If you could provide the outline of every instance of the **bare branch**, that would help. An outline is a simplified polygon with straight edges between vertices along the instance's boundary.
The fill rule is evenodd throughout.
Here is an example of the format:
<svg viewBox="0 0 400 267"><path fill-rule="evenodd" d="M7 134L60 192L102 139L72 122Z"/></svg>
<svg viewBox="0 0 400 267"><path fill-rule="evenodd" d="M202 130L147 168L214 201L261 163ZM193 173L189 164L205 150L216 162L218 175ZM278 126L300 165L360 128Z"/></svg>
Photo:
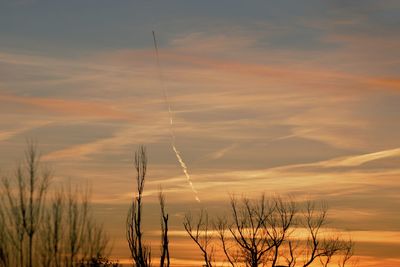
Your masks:
<svg viewBox="0 0 400 267"><path fill-rule="evenodd" d="M133 200L130 208L128 214L126 224L126 235L129 247L131 252L131 256L137 267L147 267L151 265L151 252L150 247L144 245L142 239L143 235L142 228L142 196L144 188L145 181L147 168L147 157L145 148L142 145L135 154L134 163L136 171L136 175L137 195Z"/></svg>
<svg viewBox="0 0 400 267"><path fill-rule="evenodd" d="M186 231L190 237L196 244L200 250L201 250L205 266L209 267L213 267L214 253L214 249L212 245L211 246L211 241L213 237L209 230L209 226L208 214L206 211L202 210L195 221L190 213L185 215L183 224Z"/></svg>
<svg viewBox="0 0 400 267"><path fill-rule="evenodd" d="M161 252L160 263L160 267L169 267L170 265L169 243L168 234L168 215L165 210L165 196L163 193L161 187L160 189L159 196L159 200L161 212Z"/></svg>

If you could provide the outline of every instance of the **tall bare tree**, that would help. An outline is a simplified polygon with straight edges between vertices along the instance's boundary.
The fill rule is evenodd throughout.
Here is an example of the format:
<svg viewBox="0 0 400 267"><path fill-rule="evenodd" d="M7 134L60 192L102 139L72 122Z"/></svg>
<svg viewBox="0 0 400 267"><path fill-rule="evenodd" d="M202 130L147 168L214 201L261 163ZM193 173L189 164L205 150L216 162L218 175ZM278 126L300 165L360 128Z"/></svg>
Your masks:
<svg viewBox="0 0 400 267"><path fill-rule="evenodd" d="M83 246L83 254L84 258L82 260L85 262L90 262L90 261L94 262L104 258L105 257L109 256L110 251L108 247L109 241L109 237L104 231L103 225L100 224L94 221L93 217L89 216L86 226L86 230L85 238Z"/></svg>
<svg viewBox="0 0 400 267"><path fill-rule="evenodd" d="M165 209L165 196L160 188L159 196L159 200L161 216L161 252L160 263L160 267L169 267L170 265L169 243L168 232L168 221L169 217Z"/></svg>
<svg viewBox="0 0 400 267"><path fill-rule="evenodd" d="M105 232L102 225L96 222L91 210L88 190L83 190L73 189L70 184L66 193L62 190L56 193L49 205L47 212L45 223L41 230L41 263L43 267L66 267L103 266L106 259L110 252L109 243L109 237Z"/></svg>
<svg viewBox="0 0 400 267"><path fill-rule="evenodd" d="M132 259L133 259L136 267L146 267L151 265L151 250L149 246L144 245L143 239L142 222L142 200L145 181L147 168L147 157L145 148L142 145L135 154L135 158L134 162L136 171L136 179L137 193L133 200L130 208L128 214L126 224L126 235Z"/></svg>
<svg viewBox="0 0 400 267"><path fill-rule="evenodd" d="M65 262L68 267L74 267L76 263L80 260L78 257L83 245L86 231L86 227L88 216L88 194L87 192L83 194L78 193L77 189L73 190L70 184L69 188L66 201L66 224L65 231L66 229L65 246Z"/></svg>
<svg viewBox="0 0 400 267"><path fill-rule="evenodd" d="M12 247L12 251L17 254L15 258L15 264L21 266L25 266L25 255L24 250L25 232L23 223L23 219L22 219L26 212L24 198L19 196L23 193L21 192L17 195L16 191L19 187L14 191L14 184L11 184L10 177L3 177L2 182L2 195L6 196L2 203L2 209L5 214L5 220L6 224L5 227ZM18 181L21 177L19 171L22 169L18 168L16 175ZM23 206L21 202L24 202Z"/></svg>
<svg viewBox="0 0 400 267"><path fill-rule="evenodd" d="M94 217L90 212L88 193L77 189L73 190L71 186L66 194L61 190L56 192L52 199L47 199L46 195L49 189L51 173L40 166L40 159L36 147L33 143L29 143L25 156L25 160L16 170L14 176L6 176L1 180L0 203L0 267L62 267L103 266L106 261L105 257L108 253L108 237L105 233L101 224L95 222ZM102 265L92 265L93 262L104 264Z"/></svg>
<svg viewBox="0 0 400 267"><path fill-rule="evenodd" d="M44 223L41 229L40 235L41 249L41 262L43 267L50 266L61 267L62 262L63 246L63 238L65 237L63 233L63 224L62 220L64 209L65 202L64 198L64 194L62 190L56 192L51 200L47 209L46 208Z"/></svg>
<svg viewBox="0 0 400 267"><path fill-rule="evenodd" d="M6 221L5 214L3 209L3 205L1 205L2 204L4 200L3 196L0 196L0 262L0 267L8 267L10 264L10 251L8 239L8 234L6 228Z"/></svg>
<svg viewBox="0 0 400 267"><path fill-rule="evenodd" d="M136 194L131 204L126 221L126 236L133 261L135 267L146 267L151 266L151 248L144 243L142 227L142 211L143 203L142 201L147 169L147 157L145 148L142 146L136 151L134 163L136 171ZM169 217L165 207L165 196L160 188L159 199L161 219L161 244L160 267L166 267L170 266L169 240L168 235L168 223Z"/></svg>
<svg viewBox="0 0 400 267"><path fill-rule="evenodd" d="M6 196L6 206L8 206L8 216L14 226L15 232L13 236L13 242L19 253L19 262L20 266L33 267L34 261L33 257L34 251L34 240L43 216L43 209L45 197L48 188L51 175L49 171L39 169L40 158L36 146L33 142L28 142L28 148L25 153L25 162L17 168L16 175L16 191L12 179L8 177L3 179L3 189ZM25 235L27 239L27 260L24 259Z"/></svg>

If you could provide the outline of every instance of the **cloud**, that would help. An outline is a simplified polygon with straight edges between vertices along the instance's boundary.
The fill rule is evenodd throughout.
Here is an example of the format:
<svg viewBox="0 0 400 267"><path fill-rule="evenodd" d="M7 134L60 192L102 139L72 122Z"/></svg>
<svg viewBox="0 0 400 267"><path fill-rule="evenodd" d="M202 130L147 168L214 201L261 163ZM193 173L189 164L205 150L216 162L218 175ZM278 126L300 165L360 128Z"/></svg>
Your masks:
<svg viewBox="0 0 400 267"><path fill-rule="evenodd" d="M228 146L214 152L209 155L208 157L213 160L222 158L225 154L237 147L237 144L235 143Z"/></svg>
<svg viewBox="0 0 400 267"><path fill-rule="evenodd" d="M356 210L358 205L365 207L363 218L368 219L373 212L371 205L377 205L374 209L385 209L389 201L398 203L399 199L395 192L399 185L400 170L396 164L400 155L398 136L398 100L400 89L398 67L400 62L398 29L393 13L399 5L393 1L374 7L360 8L359 3L326 9L326 3L316 6L321 12L314 16L285 16L269 21L263 13L245 23L246 18L240 17L240 28L235 22L222 25L221 19L207 21L204 28L161 40L160 56L173 108L178 144L187 157L200 197L205 202L221 203L229 193L256 195L262 191L278 194L293 194L300 198L327 199ZM141 40L142 49L134 49L117 44L118 49L92 47L84 53L74 51L75 57L62 56L65 50L55 47L57 57L17 51L0 51L0 115L1 125L0 140L4 145L3 152L21 146L21 138L15 138L34 129L48 137L55 132L61 136L54 143L40 139L48 153L42 158L55 164L61 181L71 176L79 183L84 176L96 183L95 203L126 204L131 198L133 169L129 160L131 146L141 143L151 146L149 180L146 186L146 201L154 203L159 184L163 184L172 205L193 201L189 188L181 184L184 180L168 146L168 120L157 78L154 53L149 32L149 41ZM400 240L397 232L373 230L353 233L362 242L382 243L386 240ZM342 220L352 221L360 213L349 211ZM75 126L68 131L59 126L67 124ZM289 12L303 12L304 5ZM85 131L85 138L81 138L80 131ZM105 123L96 128L95 123ZM280 5L270 11L281 9ZM4 153L2 160L10 155ZM390 217L383 215L382 221Z"/></svg>
<svg viewBox="0 0 400 267"><path fill-rule="evenodd" d="M72 116L81 118L84 117L88 117L105 119L110 118L118 120L122 119L127 120L132 120L132 115L125 112L120 111L111 104L104 101L90 101L68 100L45 97L29 97L0 94L0 101L8 105L13 105L13 107L22 106L22 109L27 109L31 112L34 111L46 114L59 114Z"/></svg>
<svg viewBox="0 0 400 267"><path fill-rule="evenodd" d="M0 131L0 142L3 141L5 141L12 138L13 137L33 129L48 125L52 123L52 121L48 121L44 120L42 121L36 120L38 121L31 121L27 123L23 126L17 128L11 129L10 130Z"/></svg>
<svg viewBox="0 0 400 267"><path fill-rule="evenodd" d="M392 157L400 157L400 148L395 148L393 149L385 150L376 152L359 155L352 156L329 160L328 161L320 162L319 165L325 167L354 167L362 165L369 162L387 158Z"/></svg>
<svg viewBox="0 0 400 267"><path fill-rule="evenodd" d="M169 46L173 47L176 50L183 52L191 52L196 51L201 53L216 54L220 56L226 53L232 53L232 51L240 51L246 49L255 45L257 41L257 37L251 33L246 36L243 34L239 35L235 34L219 34L211 35L207 33L203 32L196 32L176 37L169 41Z"/></svg>
<svg viewBox="0 0 400 267"><path fill-rule="evenodd" d="M149 144L161 139L165 139L168 133L166 128L162 128L162 122L161 124L149 125L139 125L129 126L122 129L118 130L110 137L88 142L83 144L73 145L69 147L49 153L43 156L43 159L49 161L56 161L68 159L74 161L88 160L92 157L89 157L103 153L107 153L109 154L127 147L128 145L145 143Z"/></svg>

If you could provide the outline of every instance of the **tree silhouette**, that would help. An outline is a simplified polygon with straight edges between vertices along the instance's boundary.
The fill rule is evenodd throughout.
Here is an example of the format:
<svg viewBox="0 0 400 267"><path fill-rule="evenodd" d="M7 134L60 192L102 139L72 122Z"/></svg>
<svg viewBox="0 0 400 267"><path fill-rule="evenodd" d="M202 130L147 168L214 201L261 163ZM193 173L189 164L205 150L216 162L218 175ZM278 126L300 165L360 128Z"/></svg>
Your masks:
<svg viewBox="0 0 400 267"><path fill-rule="evenodd" d="M292 267L299 266L305 267L319 264L325 267L332 263L335 256L342 256L334 261L340 266L344 267L349 261L353 254L354 243L350 240L344 240L332 234L328 235L322 229L327 221L327 207L323 204L319 206L313 202L307 202L304 208L298 203L290 199L285 200L278 196L268 200L263 194L259 199L255 200L244 197L239 200L232 196L230 200L230 217L218 217L214 223L214 231L209 230L208 217L204 217L203 210L194 222L191 216L186 216L183 223L186 231L199 248L203 256L205 266L215 266L213 255L216 244L212 240L218 240L226 261L231 267L244 266L252 267L265 266L277 267L282 266ZM303 237L296 233L305 235Z"/></svg>
<svg viewBox="0 0 400 267"><path fill-rule="evenodd" d="M170 265L169 243L168 232L168 221L169 217L165 210L165 196L160 188L159 197L160 208L161 218L161 252L160 263L160 267L169 267Z"/></svg>
<svg viewBox="0 0 400 267"><path fill-rule="evenodd" d="M101 225L96 222L90 211L89 194L69 186L66 193L62 190L56 191L52 198L45 197L50 193L49 184L51 173L41 167L39 153L35 145L30 141L25 156L25 161L16 170L14 176L6 176L2 178L0 200L0 267L67 267L90 266L112 266L110 262L105 258L109 253L108 238ZM93 265L94 261L101 265Z"/></svg>
<svg viewBox="0 0 400 267"><path fill-rule="evenodd" d="M194 220L191 213L185 215L183 224L186 231L190 237L196 244L201 251L204 261L204 266L209 267L213 267L214 257L214 247L211 243L213 236L209 233L209 229L210 225L207 212L202 209L197 219L198 220Z"/></svg>
<svg viewBox="0 0 400 267"><path fill-rule="evenodd" d="M147 168L147 156L145 147L141 146L135 153L135 158L134 163L136 171L136 195L133 200L127 216L126 225L126 236L133 261L135 267L146 267L151 266L151 248L144 243L142 227L142 208L143 204L142 200ZM163 267L171 265L170 264L168 228L168 215L165 210L165 196L160 189L159 200L161 210L161 247L160 266Z"/></svg>
<svg viewBox="0 0 400 267"><path fill-rule="evenodd" d="M151 265L151 251L150 246L144 245L143 241L142 222L142 198L144 187L146 175L147 167L147 157L145 148L142 145L135 154L135 160L134 162L137 174L136 179L137 191L137 195L134 199L128 213L126 225L126 234L129 247L131 254L132 259L134 260L135 266L140 267L147 267Z"/></svg>
<svg viewBox="0 0 400 267"><path fill-rule="evenodd" d="M9 235L15 248L19 253L19 266L33 267L33 242L43 216L43 209L45 196L48 188L50 177L50 171L39 171L39 156L37 152L35 144L29 141L28 148L25 153L25 162L17 168L15 176L16 180L16 186L13 180L8 177L3 178L3 191L6 197L3 205L8 217L13 225L16 235L13 234ZM24 246L27 237L27 260L25 256Z"/></svg>

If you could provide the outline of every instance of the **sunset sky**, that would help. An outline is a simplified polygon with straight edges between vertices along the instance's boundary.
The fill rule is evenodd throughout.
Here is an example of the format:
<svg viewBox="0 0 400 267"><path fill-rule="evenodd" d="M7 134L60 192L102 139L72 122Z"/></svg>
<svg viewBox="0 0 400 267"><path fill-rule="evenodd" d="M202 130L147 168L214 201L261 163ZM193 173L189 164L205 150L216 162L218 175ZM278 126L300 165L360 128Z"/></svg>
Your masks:
<svg viewBox="0 0 400 267"><path fill-rule="evenodd" d="M144 203L147 236L157 252L159 221L157 194L160 185L164 190L171 219L171 252L174 266L194 264L200 267L200 254L182 233L182 214L204 208L212 214L225 212L230 193L255 197L263 193L270 195L289 195L299 200L324 200L329 204L331 228L347 231L355 242L360 267L383 265L387 267L400 266L400 1L343 0L311 1L148 1L70 0L66 1L34 0L0 0L0 174L11 172L23 155L27 138L37 140L45 164L54 170L53 184L70 181L75 184L90 184L96 216L103 222L114 241L113 257L125 262L129 257L124 225L128 206L135 188L133 159L134 151L142 144L147 146L149 161ZM177 148L186 163L201 202L197 203L171 146L169 116L158 74L151 30L157 33L161 66L172 109Z"/></svg>

